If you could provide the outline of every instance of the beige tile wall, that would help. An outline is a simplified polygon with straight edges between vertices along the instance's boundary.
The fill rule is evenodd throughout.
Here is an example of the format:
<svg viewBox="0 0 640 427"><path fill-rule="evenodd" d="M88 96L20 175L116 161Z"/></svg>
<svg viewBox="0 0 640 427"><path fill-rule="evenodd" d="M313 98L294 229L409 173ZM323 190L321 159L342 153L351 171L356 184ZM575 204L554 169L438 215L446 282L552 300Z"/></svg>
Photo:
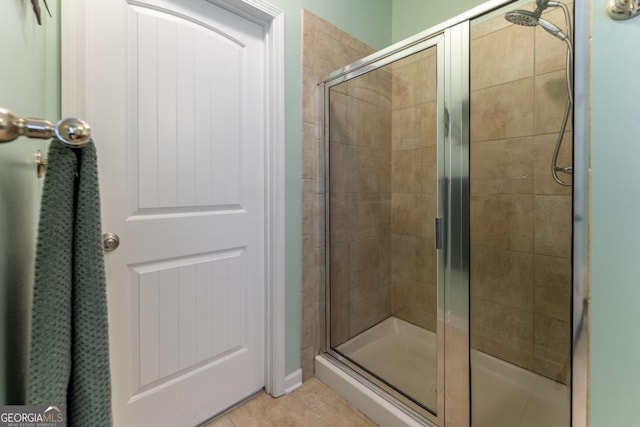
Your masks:
<svg viewBox="0 0 640 427"><path fill-rule="evenodd" d="M330 207L331 235L331 346L337 346L388 317L391 313L391 237L390 233L391 217L391 104L391 79L388 71L380 69L331 88L329 105L330 127L330 179L331 184Z"/></svg>
<svg viewBox="0 0 640 427"><path fill-rule="evenodd" d="M331 196L330 201L331 237L331 332L332 346L337 346L393 314L416 325L435 331L436 317L436 257L433 232L433 221L437 213L436 184L436 78L435 49L430 49L331 88L329 113L330 117Z"/></svg>
<svg viewBox="0 0 640 427"><path fill-rule="evenodd" d="M565 64L566 45L542 30L511 25L500 16L472 26L471 59L471 314L472 347L564 383L568 380L570 351L571 237L571 188L557 185L551 177L550 164L566 101ZM568 165L571 161L572 134L570 125L563 141L559 165ZM564 29L564 20L559 10L548 10L543 16Z"/></svg>
<svg viewBox="0 0 640 427"><path fill-rule="evenodd" d="M324 338L324 279L325 275L324 202L324 143L322 139L322 95L317 85L318 81L333 71L372 53L372 49L356 39L308 11L303 11L302 92L303 104L302 176L303 180L302 267L302 341L301 362L304 381L314 375L313 362ZM358 211L367 212L375 201L369 196L381 186L378 177L368 173L370 169L375 171L378 163L386 161L379 148L382 142L371 128L359 127L354 138L367 142L356 146L348 146L349 130L346 123L343 127L333 125L331 138L336 140L332 160L337 168L347 171L352 167L364 173L360 174L353 173L335 177L333 184L339 191L332 203L338 226L332 228L334 246L331 259L344 261L343 267L334 268L336 292L349 294L342 304L336 302L336 317L342 316L350 319L349 300L353 297L368 303L377 296L367 296L362 285L350 289L349 280L351 276L351 256L357 261L353 266L366 275L374 240L371 231L378 219L374 216L369 216L352 230L348 220L352 207ZM373 103L370 98L378 96L368 86L360 84L350 88L350 98L343 92L344 101L336 103L336 108L344 108L342 112L336 110L336 114L347 118L346 109L350 108L363 114L372 114ZM347 334L360 327L358 318L354 323L340 322L337 334ZM337 236L347 236L353 231L359 243L351 247L350 239L342 240ZM357 196L351 198L345 197L351 185L358 189ZM356 315L366 319L367 314L360 310Z"/></svg>
<svg viewBox="0 0 640 427"><path fill-rule="evenodd" d="M331 328L332 345L336 346L393 314L410 322L435 330L436 277L435 252L433 240L433 218L436 212L436 162L435 51L431 50L333 87L331 91L330 110L330 140L331 188L330 202L331 236ZM319 350L324 333L324 207L321 95L315 83L332 71L371 53L370 49L306 10L303 14L303 97L305 101L303 116L303 320L302 355L303 379L313 374L313 357Z"/></svg>
<svg viewBox="0 0 640 427"><path fill-rule="evenodd" d="M392 311L395 316L431 331L436 331L437 298L437 276L436 253L434 241L434 219L437 214L437 199L436 194L437 174L436 55L435 48L430 48L392 64L392 163L391 178L392 188L391 213Z"/></svg>

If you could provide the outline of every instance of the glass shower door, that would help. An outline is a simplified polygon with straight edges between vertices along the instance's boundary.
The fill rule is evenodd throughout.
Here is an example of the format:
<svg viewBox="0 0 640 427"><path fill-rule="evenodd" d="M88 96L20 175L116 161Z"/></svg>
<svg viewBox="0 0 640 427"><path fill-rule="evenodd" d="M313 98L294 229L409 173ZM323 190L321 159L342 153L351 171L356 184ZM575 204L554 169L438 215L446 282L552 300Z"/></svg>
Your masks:
<svg viewBox="0 0 640 427"><path fill-rule="evenodd" d="M385 58L353 78L347 76L329 84L327 91L327 109L328 125L326 133L329 164L327 194L328 215L327 323L329 352L402 401L433 419L441 411L443 403L437 391L443 387L442 360L442 326L438 318L441 297L443 256L436 247L437 233L436 218L442 218L443 205L439 193L439 178L443 171L443 128L441 124L444 110L442 75L442 36L438 36L393 57Z"/></svg>

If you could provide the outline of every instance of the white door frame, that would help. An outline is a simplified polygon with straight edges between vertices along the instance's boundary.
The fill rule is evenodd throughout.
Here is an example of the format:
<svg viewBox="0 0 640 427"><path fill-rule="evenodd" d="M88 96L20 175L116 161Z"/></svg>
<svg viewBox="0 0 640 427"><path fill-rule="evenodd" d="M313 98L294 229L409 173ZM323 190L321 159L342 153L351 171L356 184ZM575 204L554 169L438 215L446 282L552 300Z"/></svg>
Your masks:
<svg viewBox="0 0 640 427"><path fill-rule="evenodd" d="M285 394L285 273L285 199L284 98L284 12L262 0L206 0L263 26L265 33L265 67L266 73L265 92L265 156L265 259L266 270L265 309L265 387L267 392L276 397ZM61 80L62 116L86 118L90 122L87 99L90 82L87 67L87 46L88 34L86 26L87 9L91 7L91 0L61 1ZM96 141L99 153L101 141ZM131 5L136 0L128 0Z"/></svg>

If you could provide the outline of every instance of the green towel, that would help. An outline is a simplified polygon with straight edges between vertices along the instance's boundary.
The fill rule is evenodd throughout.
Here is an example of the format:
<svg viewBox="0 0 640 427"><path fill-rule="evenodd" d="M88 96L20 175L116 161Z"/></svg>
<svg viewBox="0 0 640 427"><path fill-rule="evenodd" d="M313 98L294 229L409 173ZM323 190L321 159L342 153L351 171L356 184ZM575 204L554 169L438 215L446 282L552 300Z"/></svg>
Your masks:
<svg viewBox="0 0 640 427"><path fill-rule="evenodd" d="M83 149L72 149L52 141L48 156L48 165L43 192L38 235L32 315L31 347L27 383L27 404L40 405L66 405L68 426L111 426L111 394L109 362L106 286L101 238L100 206L95 146L91 141Z"/></svg>

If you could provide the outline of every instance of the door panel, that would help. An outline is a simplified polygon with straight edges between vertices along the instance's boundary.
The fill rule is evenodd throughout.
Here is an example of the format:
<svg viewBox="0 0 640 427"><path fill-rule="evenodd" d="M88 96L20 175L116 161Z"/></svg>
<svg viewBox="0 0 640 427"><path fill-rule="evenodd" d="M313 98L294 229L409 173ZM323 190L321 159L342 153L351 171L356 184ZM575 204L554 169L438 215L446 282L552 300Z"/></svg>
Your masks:
<svg viewBox="0 0 640 427"><path fill-rule="evenodd" d="M197 424L264 387L264 131L264 28L204 0L129 2L102 0L91 3L89 28L92 33L89 61L89 111L100 158L104 229L121 235L121 248L107 255L109 310L115 425L189 426ZM102 40L106 31L113 36L109 42Z"/></svg>
<svg viewBox="0 0 640 427"><path fill-rule="evenodd" d="M243 43L226 34L221 34L206 27L204 23L197 25L180 17L143 8L131 7L129 11L129 33L130 54L138 60L130 62L129 85L131 89L131 104L137 112L137 123L132 123L133 148L139 152L137 179L137 207L143 209L227 205L239 204L241 161L240 145L224 144L229 140L238 140L243 124L239 113L242 109L242 93L247 90L241 78L246 62Z"/></svg>
<svg viewBox="0 0 640 427"><path fill-rule="evenodd" d="M133 328L139 330L139 387L143 387L198 364L214 363L223 356L243 348L244 336L246 325L242 301L246 292L246 254L244 250L229 250L197 258L142 265L133 268L132 282L134 293L138 292L137 323ZM227 304L232 307L240 307L239 311L229 311Z"/></svg>

